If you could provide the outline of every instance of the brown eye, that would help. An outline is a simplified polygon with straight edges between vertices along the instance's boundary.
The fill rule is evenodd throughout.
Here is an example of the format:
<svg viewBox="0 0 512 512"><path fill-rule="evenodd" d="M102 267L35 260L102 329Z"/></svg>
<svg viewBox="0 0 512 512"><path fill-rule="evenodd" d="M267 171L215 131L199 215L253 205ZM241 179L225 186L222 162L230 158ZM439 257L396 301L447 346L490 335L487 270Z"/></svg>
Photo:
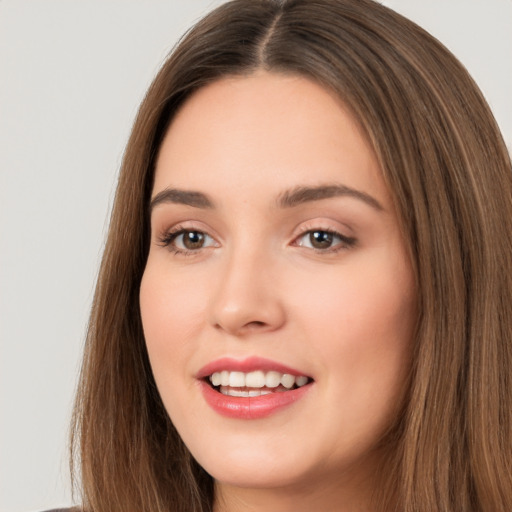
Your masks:
<svg viewBox="0 0 512 512"><path fill-rule="evenodd" d="M311 230L304 233L298 238L296 244L299 246L325 252L335 252L340 249L347 249L354 246L356 243L356 239L352 237L348 237L336 232L328 230L317 229L315 230Z"/></svg>
<svg viewBox="0 0 512 512"><path fill-rule="evenodd" d="M190 250L199 249L203 247L205 242L205 237L204 233L197 231L184 231L181 235L182 239L182 243L185 248ZM178 235L177 239L180 237Z"/></svg>
<svg viewBox="0 0 512 512"><path fill-rule="evenodd" d="M178 253L190 251L198 251L204 248L218 246L213 238L205 232L194 230L181 229L168 235L162 239L162 244L172 249Z"/></svg>
<svg viewBox="0 0 512 512"><path fill-rule="evenodd" d="M329 232L323 231L313 231L309 233L309 240L312 247L316 249L327 249L331 247L333 242L333 234Z"/></svg>

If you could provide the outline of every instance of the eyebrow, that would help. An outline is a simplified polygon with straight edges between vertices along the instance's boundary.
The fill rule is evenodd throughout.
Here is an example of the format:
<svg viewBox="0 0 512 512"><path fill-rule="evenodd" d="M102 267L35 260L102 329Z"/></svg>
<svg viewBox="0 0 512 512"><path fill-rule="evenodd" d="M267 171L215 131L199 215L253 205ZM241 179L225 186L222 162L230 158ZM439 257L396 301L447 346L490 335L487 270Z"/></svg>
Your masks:
<svg viewBox="0 0 512 512"><path fill-rule="evenodd" d="M291 208L309 202L338 197L351 197L362 201L373 208L379 211L383 211L384 209L380 202L372 196L366 193L344 185L338 184L330 184L311 187L300 186L290 190L285 191L278 196L277 201L278 208ZM206 194L196 191L192 191L170 188L166 188L154 196L150 203L150 212L158 205L167 203L180 204L203 209L214 209L214 203Z"/></svg>
<svg viewBox="0 0 512 512"><path fill-rule="evenodd" d="M380 202L372 196L364 192L341 184L329 184L327 185L321 185L313 187L304 187L300 186L288 191L286 191L279 195L277 202L278 206L282 208L289 208L297 206L304 203L337 197L351 197L362 201L373 208L379 211L383 211L384 209Z"/></svg>
<svg viewBox="0 0 512 512"><path fill-rule="evenodd" d="M153 197L150 203L150 212L157 206L161 204L168 203L180 204L198 208L209 209L214 208L214 204L207 195L200 192L183 190L171 188L166 188Z"/></svg>

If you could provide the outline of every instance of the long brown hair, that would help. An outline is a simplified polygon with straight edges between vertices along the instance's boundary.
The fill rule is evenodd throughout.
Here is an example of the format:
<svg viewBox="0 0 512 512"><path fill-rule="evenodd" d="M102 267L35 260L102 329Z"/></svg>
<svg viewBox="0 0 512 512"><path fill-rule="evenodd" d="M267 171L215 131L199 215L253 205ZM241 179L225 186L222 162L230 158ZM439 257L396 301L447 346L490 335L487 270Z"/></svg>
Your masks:
<svg viewBox="0 0 512 512"><path fill-rule="evenodd" d="M392 448L382 492L382 509L409 512L512 511L512 171L510 159L495 121L483 97L463 66L435 39L408 20L371 0L237 0L224 4L198 23L173 51L152 84L140 108L124 156L107 241L94 299L73 422L72 457L80 461L83 506L86 511L211 511L214 497L212 479L193 459L176 432L160 400L148 360L141 325L138 295L149 244L148 202L151 192L155 157L164 134L177 109L197 89L225 75L247 75L258 69L305 76L333 91L358 119L375 151L396 206L413 263L419 291L419 316L409 388L403 410L387 440Z"/></svg>

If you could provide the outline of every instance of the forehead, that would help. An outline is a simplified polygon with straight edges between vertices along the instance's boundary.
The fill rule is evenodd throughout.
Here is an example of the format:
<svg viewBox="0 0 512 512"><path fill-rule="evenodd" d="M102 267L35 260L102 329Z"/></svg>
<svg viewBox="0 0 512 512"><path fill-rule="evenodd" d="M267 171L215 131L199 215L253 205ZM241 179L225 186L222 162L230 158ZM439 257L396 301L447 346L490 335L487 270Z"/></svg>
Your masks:
<svg viewBox="0 0 512 512"><path fill-rule="evenodd" d="M170 186L223 193L231 189L241 194L245 189L269 189L271 184L278 190L298 185L311 186L327 182L340 182L379 196L387 195L375 155L357 122L337 97L312 81L299 76L259 72L251 76L224 78L199 90L186 101L173 120L162 143L157 160L154 193Z"/></svg>

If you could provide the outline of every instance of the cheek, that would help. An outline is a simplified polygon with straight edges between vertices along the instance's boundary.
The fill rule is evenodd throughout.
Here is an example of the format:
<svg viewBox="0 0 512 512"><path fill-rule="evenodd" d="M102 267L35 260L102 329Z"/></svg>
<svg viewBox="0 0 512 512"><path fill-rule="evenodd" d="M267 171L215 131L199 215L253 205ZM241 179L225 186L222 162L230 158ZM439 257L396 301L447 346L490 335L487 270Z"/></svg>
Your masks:
<svg viewBox="0 0 512 512"><path fill-rule="evenodd" d="M199 396L194 388L195 380L191 376L195 373L191 364L197 351L197 339L204 323L204 315L205 291L194 286L176 271L170 275L166 265L157 265L149 261L142 279L140 291L140 305L142 321L147 350L154 378L165 408L175 425L189 425L187 417L202 404L198 403Z"/></svg>
<svg viewBox="0 0 512 512"><path fill-rule="evenodd" d="M192 338L195 330L199 328L199 321L202 317L200 311L204 308L205 298L205 289L197 289L188 281L175 272L172 276L163 269L153 266L148 266L143 276L140 291L140 306L144 331L148 345L162 345L170 348L180 340L179 345L186 344L188 339Z"/></svg>
<svg viewBox="0 0 512 512"><path fill-rule="evenodd" d="M410 339L415 319L415 298L412 274L408 267L397 262L386 264L387 259L375 257L376 263L364 262L360 265L342 268L337 272L330 271L324 276L319 272L311 279L301 281L301 285L291 288L289 295L297 312L296 316L303 319L303 326L322 346L323 341L338 339L337 346L347 348L351 346L359 350L365 346L378 348L397 340Z"/></svg>
<svg viewBox="0 0 512 512"><path fill-rule="evenodd" d="M416 316L416 304L412 272L404 262L393 254L385 258L382 254L373 261L365 261L359 266L350 267L350 272L340 268L339 276L318 276L310 285L295 289L291 295L294 299L296 311L301 323L301 330L314 348L315 358L322 366L322 373L329 376L340 403L353 404L347 410L355 412L366 406L371 411L377 402L384 408L396 403L399 395L404 392L405 384L409 369Z"/></svg>
<svg viewBox="0 0 512 512"><path fill-rule="evenodd" d="M142 279L140 291L140 305L142 321L147 350L156 382L162 393L162 397L166 402L165 391L172 385L184 381L183 377L190 373L189 363L195 348L194 341L202 327L204 317L205 291L197 289L179 277L179 273L174 272L172 276L167 275L166 269L148 265Z"/></svg>

